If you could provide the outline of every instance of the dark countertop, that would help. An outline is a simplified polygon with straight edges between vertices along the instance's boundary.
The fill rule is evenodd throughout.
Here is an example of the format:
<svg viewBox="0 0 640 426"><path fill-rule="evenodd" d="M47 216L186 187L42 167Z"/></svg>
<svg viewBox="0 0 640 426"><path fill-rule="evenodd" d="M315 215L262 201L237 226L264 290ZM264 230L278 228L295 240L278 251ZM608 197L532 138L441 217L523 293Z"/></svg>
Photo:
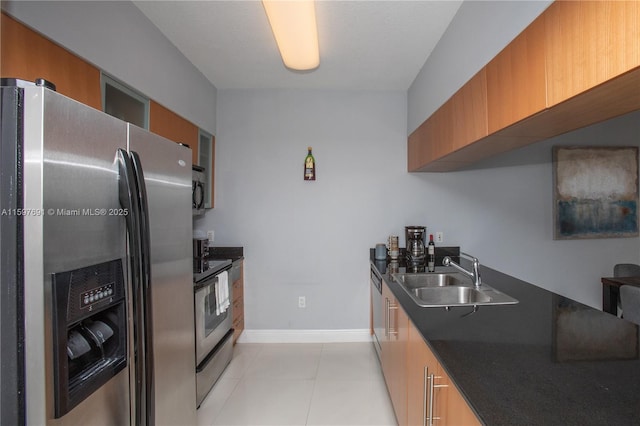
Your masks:
<svg viewBox="0 0 640 426"><path fill-rule="evenodd" d="M206 258L212 260L230 259L234 262L238 260L244 259L243 252L243 247L234 247L211 246L209 249L209 254Z"/></svg>
<svg viewBox="0 0 640 426"><path fill-rule="evenodd" d="M474 314L461 318L463 314L471 312L471 307L457 307L447 311L443 308L422 308L416 305L402 288L391 278L387 261L375 261L371 254L371 264L376 267L402 307L482 422L488 425L640 425L640 365L637 326L614 316L486 267L480 267L483 282L519 300L519 304L502 306L483 306ZM438 266L435 272L452 270ZM406 272L401 262L397 272Z"/></svg>

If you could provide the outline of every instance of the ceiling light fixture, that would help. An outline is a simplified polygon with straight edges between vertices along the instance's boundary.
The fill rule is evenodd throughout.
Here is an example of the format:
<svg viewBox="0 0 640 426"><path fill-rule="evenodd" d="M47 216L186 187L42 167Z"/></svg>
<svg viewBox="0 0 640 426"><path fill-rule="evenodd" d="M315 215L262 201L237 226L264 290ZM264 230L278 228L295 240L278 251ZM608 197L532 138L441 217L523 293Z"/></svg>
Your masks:
<svg viewBox="0 0 640 426"><path fill-rule="evenodd" d="M295 70L313 70L319 66L319 53L318 38L314 0L261 0L265 10L283 61L286 67Z"/></svg>

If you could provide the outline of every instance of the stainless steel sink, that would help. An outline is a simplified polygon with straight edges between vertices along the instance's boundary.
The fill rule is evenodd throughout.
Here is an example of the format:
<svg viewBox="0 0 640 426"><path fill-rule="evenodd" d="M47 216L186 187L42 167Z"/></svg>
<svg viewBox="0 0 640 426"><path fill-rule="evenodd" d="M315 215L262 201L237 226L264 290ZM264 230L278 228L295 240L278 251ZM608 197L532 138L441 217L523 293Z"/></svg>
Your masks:
<svg viewBox="0 0 640 426"><path fill-rule="evenodd" d="M426 287L413 289L411 294L421 301L428 302L432 304L449 306L452 305L460 305L486 303L490 302L491 298L484 292L471 287L457 286L451 286L446 288L442 288Z"/></svg>
<svg viewBox="0 0 640 426"><path fill-rule="evenodd" d="M499 305L516 304L517 300L483 283L480 287L475 287L470 279L458 273L440 273L392 274L393 279L399 283L416 304L423 307L442 307Z"/></svg>
<svg viewBox="0 0 640 426"><path fill-rule="evenodd" d="M472 285L471 281L467 279L459 273L454 272L452 273L397 273L392 275L393 278L407 289L414 289L426 287L441 287L455 285Z"/></svg>

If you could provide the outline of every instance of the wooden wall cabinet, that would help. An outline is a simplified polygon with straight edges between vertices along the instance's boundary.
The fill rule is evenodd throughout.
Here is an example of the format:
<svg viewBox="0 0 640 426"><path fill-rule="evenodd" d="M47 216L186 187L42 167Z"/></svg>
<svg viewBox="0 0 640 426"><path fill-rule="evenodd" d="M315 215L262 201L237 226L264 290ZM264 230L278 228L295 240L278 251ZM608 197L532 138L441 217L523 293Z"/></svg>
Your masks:
<svg viewBox="0 0 640 426"><path fill-rule="evenodd" d="M39 78L43 78L55 84L57 92L96 109L102 110L100 75L100 70L51 41L30 29L2 12L0 20L1 34L0 50L2 56L0 70L1 76L7 78L16 78L32 82Z"/></svg>
<svg viewBox="0 0 640 426"><path fill-rule="evenodd" d="M459 90L454 94L450 101L452 103L450 124L453 137L452 146L452 151L456 151L488 135L487 98L487 88L486 69L483 68L474 76Z"/></svg>
<svg viewBox="0 0 640 426"><path fill-rule="evenodd" d="M233 267L239 267L239 272L238 279L234 280L232 284L232 297L233 299L232 304L233 324L232 326L234 330L233 337L233 343L235 344L238 338L244 329L244 294L243 265L243 261L239 260Z"/></svg>
<svg viewBox="0 0 640 426"><path fill-rule="evenodd" d="M452 102L446 102L437 110L410 135L408 139L408 171L423 171L423 168L433 163L451 151L453 144L452 142L453 138L451 122L452 110Z"/></svg>
<svg viewBox="0 0 640 426"><path fill-rule="evenodd" d="M398 424L403 425L407 424L407 386L406 363L408 332L408 318L387 286L383 282L382 294L385 323L385 337L381 343L382 365L383 372Z"/></svg>
<svg viewBox="0 0 640 426"><path fill-rule="evenodd" d="M0 76L6 78L16 78L28 81L34 81L38 78L43 78L55 84L57 92L99 110L103 110L101 88L101 71L97 68L55 43L17 21L3 12L0 16L0 27L1 31L0 46L2 57L0 63ZM173 141L189 145L192 150L192 164L199 164L198 154L199 128L195 125L154 101L149 101L149 130ZM208 164L202 166L210 170L210 207L213 207L214 191L215 140L212 136Z"/></svg>
<svg viewBox="0 0 640 426"><path fill-rule="evenodd" d="M187 144L192 150L192 158L193 164L198 164L198 154L199 128L187 120L176 114L172 111L152 100L151 99L149 114L149 130L154 133L164 137L177 143Z"/></svg>
<svg viewBox="0 0 640 426"><path fill-rule="evenodd" d="M640 2L628 1L558 1L553 4L417 129L408 137L408 168L409 172L424 171L452 171L498 154L640 109ZM485 109L482 108L482 73L486 78ZM486 133L482 133L482 124L486 119Z"/></svg>
<svg viewBox="0 0 640 426"><path fill-rule="evenodd" d="M420 171L433 162L443 159L449 154L467 146L480 138L487 136L487 89L486 70L482 69L446 102L409 137L408 154L409 171Z"/></svg>
<svg viewBox="0 0 640 426"><path fill-rule="evenodd" d="M545 11L547 80L548 106L553 106L603 83L630 70L640 66L640 1L585 1L573 2L557 1Z"/></svg>
<svg viewBox="0 0 640 426"><path fill-rule="evenodd" d="M546 91L544 18L540 18L535 21L517 37L486 66L487 83L488 134L494 133L541 111L546 108Z"/></svg>

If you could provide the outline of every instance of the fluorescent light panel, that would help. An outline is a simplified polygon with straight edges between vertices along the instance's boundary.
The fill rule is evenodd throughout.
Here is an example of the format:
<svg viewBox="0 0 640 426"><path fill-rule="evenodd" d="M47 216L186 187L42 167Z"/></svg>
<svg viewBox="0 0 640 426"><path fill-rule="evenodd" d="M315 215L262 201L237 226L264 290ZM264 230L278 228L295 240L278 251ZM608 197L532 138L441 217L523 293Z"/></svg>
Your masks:
<svg viewBox="0 0 640 426"><path fill-rule="evenodd" d="M285 66L294 70L311 70L319 67L319 53L317 29L315 11L315 4L313 0L291 0L287 1L277 0L263 0L262 2L265 10Z"/></svg>

